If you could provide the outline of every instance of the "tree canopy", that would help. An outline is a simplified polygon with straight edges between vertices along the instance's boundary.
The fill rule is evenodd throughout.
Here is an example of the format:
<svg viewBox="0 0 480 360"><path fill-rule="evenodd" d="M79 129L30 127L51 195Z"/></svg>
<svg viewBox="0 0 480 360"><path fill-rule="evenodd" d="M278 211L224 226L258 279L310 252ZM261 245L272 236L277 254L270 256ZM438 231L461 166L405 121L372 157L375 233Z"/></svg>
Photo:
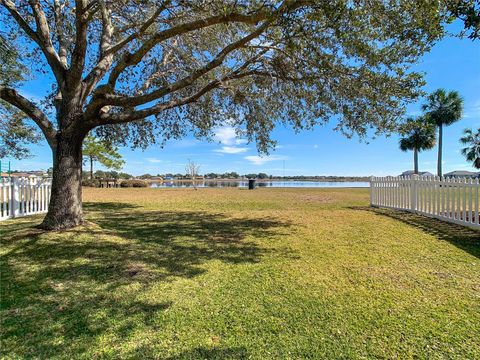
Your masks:
<svg viewBox="0 0 480 360"><path fill-rule="evenodd" d="M37 128L27 123L25 114L10 104L0 99L0 158L6 158L11 157L19 159L28 157L30 154L27 144L39 142L40 138ZM19 61L19 53L13 48L4 35L0 32L0 86L10 86L15 85L24 80L28 74L28 70Z"/></svg>
<svg viewBox="0 0 480 360"><path fill-rule="evenodd" d="M414 174L419 174L418 159L418 153L422 151L431 149L435 146L436 140L436 130L435 125L426 119L424 115L420 117L416 118L411 117L407 118L406 122L400 126L400 135L402 136L399 141L399 146L402 151L414 151Z"/></svg>
<svg viewBox="0 0 480 360"><path fill-rule="evenodd" d="M426 118L438 126L444 125L448 126L461 119L463 112L463 99L457 91L448 91L444 89L438 89L427 96L427 100L425 104L422 105L422 109L426 112Z"/></svg>
<svg viewBox="0 0 480 360"><path fill-rule="evenodd" d="M31 155L29 149L25 144L37 143L40 139L37 129L31 125L25 124L25 116L20 111L13 109L8 104L4 104L3 109L0 105L0 159L5 158L13 158L20 159L28 157Z"/></svg>
<svg viewBox="0 0 480 360"><path fill-rule="evenodd" d="M407 72L408 68L442 33L438 6L425 2L356 2L336 1L328 3L305 1L191 1L187 2L161 1L54 1L48 2L2 0L1 22L13 32L21 31L24 37L16 41L30 49L23 62L40 71L50 70L55 90L50 99L57 112L57 121L52 121L35 107L24 104L21 95L12 89L2 88L2 97L34 118L50 141L54 142L55 132L67 126L72 131L86 131L99 126L98 133L137 146L145 146L152 141L182 136L188 131L207 136L211 128L227 119L258 144L260 151L271 145L269 134L275 122L282 121L299 128L326 122L336 114L339 130L364 135L370 126L381 131L391 130L405 103L417 97L423 81L419 73ZM65 114L60 99L74 104L81 116L75 113Z"/></svg>
<svg viewBox="0 0 480 360"><path fill-rule="evenodd" d="M469 39L476 40L480 38L480 0L447 0L446 2L448 10L451 15L452 19L457 19L461 20L464 24L464 29L461 35L466 35Z"/></svg>
<svg viewBox="0 0 480 360"><path fill-rule="evenodd" d="M435 145L436 141L436 137L435 126L427 121L423 116L418 118L408 118L406 122L401 126L400 133L402 137L399 142L399 146L402 151L415 150L420 151L432 149Z"/></svg>

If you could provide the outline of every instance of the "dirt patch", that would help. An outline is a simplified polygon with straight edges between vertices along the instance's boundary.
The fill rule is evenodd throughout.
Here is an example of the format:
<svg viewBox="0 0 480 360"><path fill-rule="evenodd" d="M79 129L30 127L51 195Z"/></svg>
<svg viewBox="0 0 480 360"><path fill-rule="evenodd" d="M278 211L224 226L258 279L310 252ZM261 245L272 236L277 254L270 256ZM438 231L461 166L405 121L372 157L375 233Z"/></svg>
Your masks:
<svg viewBox="0 0 480 360"><path fill-rule="evenodd" d="M430 273L440 279L445 280L453 277L453 275L451 274L435 271L437 272L434 272Z"/></svg>
<svg viewBox="0 0 480 360"><path fill-rule="evenodd" d="M148 275L150 272L146 265L142 263L130 263L125 270L125 272L126 276L131 277L136 277Z"/></svg>
<svg viewBox="0 0 480 360"><path fill-rule="evenodd" d="M301 195L296 198L301 202L306 203L333 203L335 200L331 197L326 194L310 194L306 195Z"/></svg>

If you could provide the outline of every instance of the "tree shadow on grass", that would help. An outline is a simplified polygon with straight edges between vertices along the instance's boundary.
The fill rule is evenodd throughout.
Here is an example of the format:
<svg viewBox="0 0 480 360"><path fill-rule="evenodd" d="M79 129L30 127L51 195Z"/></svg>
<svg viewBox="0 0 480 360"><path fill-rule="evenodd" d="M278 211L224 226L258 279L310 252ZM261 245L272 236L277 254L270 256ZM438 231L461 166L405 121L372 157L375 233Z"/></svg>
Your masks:
<svg viewBox="0 0 480 360"><path fill-rule="evenodd" d="M85 208L89 225L68 231L47 233L34 228L31 220L11 221L0 228L1 243L4 248L1 258L1 334L5 354L23 357L64 357L67 353L77 357L89 351L89 347L104 336L113 336L120 342L139 329L152 327L151 319L171 306L172 302L145 300L142 296L150 287L165 284L179 278L192 278L206 272L206 262L215 260L230 264L256 264L266 255L296 257L289 249L266 245L266 240L281 236L291 224L270 218L230 218L220 214L191 211L144 211L129 204L113 203L86 203ZM120 296L125 288L125 297Z"/></svg>
<svg viewBox="0 0 480 360"><path fill-rule="evenodd" d="M357 206L349 208L353 210L366 211L371 212L379 216L385 216L417 228L424 232L433 236L440 240L449 242L459 248L480 259L480 231L467 227L412 213L405 211L370 207L366 206Z"/></svg>
<svg viewBox="0 0 480 360"><path fill-rule="evenodd" d="M118 202L84 202L83 207L84 211L88 213L88 212L92 211L97 212L104 212L108 214L111 214L116 211L123 211L141 208L134 204Z"/></svg>

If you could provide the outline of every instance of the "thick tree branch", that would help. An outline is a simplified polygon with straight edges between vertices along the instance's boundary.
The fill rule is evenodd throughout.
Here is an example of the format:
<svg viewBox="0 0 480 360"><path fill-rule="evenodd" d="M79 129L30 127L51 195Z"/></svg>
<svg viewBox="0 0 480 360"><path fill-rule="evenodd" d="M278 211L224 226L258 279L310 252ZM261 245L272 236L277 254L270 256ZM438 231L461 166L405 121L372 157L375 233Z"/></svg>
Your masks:
<svg viewBox="0 0 480 360"><path fill-rule="evenodd" d="M60 60L65 68L68 66L67 61L67 46L68 46L66 37L64 32L63 13L64 5L60 4L60 0L54 0L54 12L56 31L55 31L57 36L59 47L58 53Z"/></svg>
<svg viewBox="0 0 480 360"><path fill-rule="evenodd" d="M50 37L50 33L47 21L44 13L38 1L30 0L36 22L37 30L33 30L28 23L22 16L17 9L14 3L10 0L0 0L0 2L9 12L23 31L25 32L27 36L37 44L45 55L47 61L51 68L59 86L62 88L64 84L64 76L66 68L63 64L54 48Z"/></svg>
<svg viewBox="0 0 480 360"><path fill-rule="evenodd" d="M99 1L97 0L92 0L84 9L87 15L87 19L88 19L95 14L96 10L98 10Z"/></svg>
<svg viewBox="0 0 480 360"><path fill-rule="evenodd" d="M86 0L75 0L75 27L76 31L75 46L72 53L71 65L68 73L70 89L76 89L82 77L85 61L87 45L88 11L86 10L88 5Z"/></svg>
<svg viewBox="0 0 480 360"><path fill-rule="evenodd" d="M136 32L126 37L115 44L111 45L111 40L114 30L109 13L106 7L102 5L102 37L100 47L100 54L98 62L95 66L84 79L85 87L83 97L84 100L93 90L97 84L109 69L112 63L114 54L121 50L125 46L129 43L142 35L155 21L158 17L165 9L171 1L167 0L157 9L149 19L144 22Z"/></svg>
<svg viewBox="0 0 480 360"><path fill-rule="evenodd" d="M225 81L236 79L250 75L250 73L245 73L222 78L221 80L215 80L210 82L194 94L185 98L170 101L157 104L149 108L133 111L127 111L120 114L102 114L100 117L100 124L118 124L125 123L146 118L146 117L158 114L163 111L188 104L194 102L207 93L221 86Z"/></svg>
<svg viewBox="0 0 480 360"><path fill-rule="evenodd" d="M229 81L254 75L265 76L265 73L261 73L254 70L245 71L247 68L259 58L262 54L257 54L246 61L237 69L226 75L220 79L213 80L202 87L202 88L192 95L187 97L157 104L149 108L124 112L120 114L102 114L100 117L100 121L97 125L125 123L141 119L158 114L162 111L173 108L185 105L196 101L207 93L215 89L223 86Z"/></svg>
<svg viewBox="0 0 480 360"><path fill-rule="evenodd" d="M100 41L100 46L99 53L101 58L103 58L108 48L110 47L112 39L114 28L111 17L111 11L107 6L104 1L100 1L99 4L101 13L102 21L102 33Z"/></svg>
<svg viewBox="0 0 480 360"><path fill-rule="evenodd" d="M101 12L102 22L102 32L99 47L99 56L100 60L83 81L84 85L83 92L81 97L83 102L97 84L108 70L113 60L113 53L107 53L107 49L111 46L114 28L111 17L111 13L104 1L99 1L99 7Z"/></svg>
<svg viewBox="0 0 480 360"><path fill-rule="evenodd" d="M41 42L39 37L37 33L33 30L25 19L21 16L13 2L9 0L0 0L0 4L2 4L9 12L23 31L34 41L38 44L40 45Z"/></svg>
<svg viewBox="0 0 480 360"><path fill-rule="evenodd" d="M39 127L43 133L47 141L52 148L56 145L56 131L52 124L44 113L32 102L27 99L21 95L15 90L11 88L3 86L0 86L0 98L4 100L22 111L32 119Z"/></svg>

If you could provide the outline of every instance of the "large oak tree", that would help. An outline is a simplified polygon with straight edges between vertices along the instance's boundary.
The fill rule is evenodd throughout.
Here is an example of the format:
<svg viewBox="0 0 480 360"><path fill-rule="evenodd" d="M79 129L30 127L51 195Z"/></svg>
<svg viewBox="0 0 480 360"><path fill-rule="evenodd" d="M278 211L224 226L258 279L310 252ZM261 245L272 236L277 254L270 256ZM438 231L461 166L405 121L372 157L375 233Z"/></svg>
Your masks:
<svg viewBox="0 0 480 360"><path fill-rule="evenodd" d="M410 71L410 67L442 34L443 10L437 1L349 0L314 1L304 0L194 0L190 1L166 0L0 0L0 19L6 33L22 35L12 40L22 51L24 65L52 80L52 92L41 105L23 96L18 87L0 86L0 97L26 114L39 126L53 152L53 181L50 207L42 225L47 230L73 227L83 222L81 199L82 143L87 133L93 129L98 136L141 147L157 140L161 141L193 132L196 136L209 137L214 126L228 123L257 145L259 151L266 152L274 142L268 137L276 122L290 125L296 130L335 120L337 129L349 136L353 134L365 136L370 129L380 132L393 130L407 103L418 97L423 82L421 74Z"/></svg>

